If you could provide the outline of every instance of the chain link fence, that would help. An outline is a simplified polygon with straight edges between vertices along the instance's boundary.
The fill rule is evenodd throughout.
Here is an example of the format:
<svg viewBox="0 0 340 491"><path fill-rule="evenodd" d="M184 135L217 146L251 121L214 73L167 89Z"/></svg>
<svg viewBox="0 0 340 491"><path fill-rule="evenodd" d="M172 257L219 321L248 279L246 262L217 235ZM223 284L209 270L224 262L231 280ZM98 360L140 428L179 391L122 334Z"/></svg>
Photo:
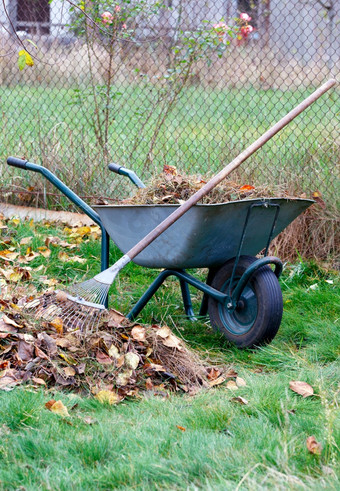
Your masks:
<svg viewBox="0 0 340 491"><path fill-rule="evenodd" d="M340 2L335 0L166 0L162 2L125 0L113 1L87 0L74 3L68 0L1 0L0 61L1 135L0 143L1 199L22 205L61 208L69 208L68 200L40 176L6 167L6 156L15 155L47 167L89 203L103 198L109 201L127 197L133 190L129 182L109 172L107 163L115 162L131 169L146 182L166 164L177 167L178 171L207 176L215 173L323 82L339 75L340 38L339 33ZM333 90L316 103L246 162L231 178L241 184L274 183L283 185L289 192L310 197L315 191L332 210L339 194L339 93Z"/></svg>

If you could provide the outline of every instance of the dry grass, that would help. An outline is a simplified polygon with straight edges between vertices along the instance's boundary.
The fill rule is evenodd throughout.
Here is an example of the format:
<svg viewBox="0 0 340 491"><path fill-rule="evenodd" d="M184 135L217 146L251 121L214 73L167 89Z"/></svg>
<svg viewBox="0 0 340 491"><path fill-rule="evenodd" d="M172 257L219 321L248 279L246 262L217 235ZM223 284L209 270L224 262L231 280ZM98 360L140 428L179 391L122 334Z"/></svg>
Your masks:
<svg viewBox="0 0 340 491"><path fill-rule="evenodd" d="M122 201L122 203L135 205L148 204L181 204L189 198L209 181L205 176L196 175L178 174L176 168L171 166L164 166L165 171L151 179L147 187L139 190L131 197ZM204 196L200 202L206 204L222 203L236 200L269 197L288 197L289 195L283 185L276 184L258 185L254 186L248 185L242 185L234 181L229 180L222 182L213 189L208 195Z"/></svg>
<svg viewBox="0 0 340 491"><path fill-rule="evenodd" d="M319 204L315 204L303 214L296 219L272 242L269 253L277 255L285 261L292 261L301 256L308 259L325 260L331 259L332 266L339 270L340 262L340 215L339 210L334 207L328 206L327 208L323 207Z"/></svg>
<svg viewBox="0 0 340 491"><path fill-rule="evenodd" d="M284 55L275 48L264 48L255 43L244 46L230 46L222 57L214 59L211 65L201 61L197 62L193 69L191 84L221 88L226 86L235 87L253 86L257 88L286 90L306 86L319 86L328 76L337 77L340 70L340 64L335 65L331 74L321 57L316 54L309 62L302 62L297 57ZM33 70L26 70L19 72L17 65L17 54L12 42L3 35L0 41L0 54L10 54L0 58L0 84L10 86L19 83L59 86L86 85L89 79L89 61L87 47L81 39L69 41L36 39L39 49L35 59L35 66ZM128 84L146 76L151 83L161 83L167 69L169 53L160 43L146 41L137 47L132 43L123 42L117 45L114 71L115 79ZM94 44L91 54L92 68L96 83L101 84L105 83L108 66L108 58L106 50L99 44Z"/></svg>

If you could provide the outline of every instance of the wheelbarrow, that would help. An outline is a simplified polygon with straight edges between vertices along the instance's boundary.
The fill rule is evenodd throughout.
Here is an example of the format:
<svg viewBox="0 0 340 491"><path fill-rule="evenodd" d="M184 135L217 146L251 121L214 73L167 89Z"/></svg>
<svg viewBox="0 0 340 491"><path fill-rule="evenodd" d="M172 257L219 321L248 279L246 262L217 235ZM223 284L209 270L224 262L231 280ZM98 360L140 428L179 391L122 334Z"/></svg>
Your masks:
<svg viewBox="0 0 340 491"><path fill-rule="evenodd" d="M163 269L127 315L128 319L135 319L169 275L179 279L185 312L189 319L195 320L189 288L189 284L203 293L199 316L209 315L212 327L222 332L228 340L240 347L248 347L271 341L279 330L283 309L282 295L278 279L282 271L282 263L278 257L268 256L269 245L273 239L314 202L313 200L294 198L265 198L261 199L250 199L218 204L195 205L166 231L132 260L142 267ZM46 178L96 223L100 226L102 231L101 254L101 270L108 268L109 236L124 254L135 244L169 215L178 205L98 205L91 207L87 204L49 170L41 166L10 156L7 161L9 165L41 173ZM134 172L116 164L110 164L108 168L118 174L126 176L138 187L145 187ZM186 271L193 268L208 268L206 283ZM262 251L261 257L255 257Z"/></svg>

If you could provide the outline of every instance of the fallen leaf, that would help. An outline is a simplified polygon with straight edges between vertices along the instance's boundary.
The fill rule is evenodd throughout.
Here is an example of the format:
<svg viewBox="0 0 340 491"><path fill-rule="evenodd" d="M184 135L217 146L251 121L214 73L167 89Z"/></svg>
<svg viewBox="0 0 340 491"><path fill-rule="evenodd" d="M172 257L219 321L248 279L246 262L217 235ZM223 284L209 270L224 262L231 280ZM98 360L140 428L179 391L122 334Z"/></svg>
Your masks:
<svg viewBox="0 0 340 491"><path fill-rule="evenodd" d="M10 282L15 283L19 282L22 278L22 274L21 274L17 272L14 272L10 274L8 278Z"/></svg>
<svg viewBox="0 0 340 491"><path fill-rule="evenodd" d="M207 376L208 380L213 380L219 377L221 374L220 370L212 367L208 369L208 373Z"/></svg>
<svg viewBox="0 0 340 491"><path fill-rule="evenodd" d="M238 387L235 381L231 380L227 382L226 387L227 389L232 390L238 390Z"/></svg>
<svg viewBox="0 0 340 491"><path fill-rule="evenodd" d="M33 359L34 349L34 345L26 342L24 341L19 341L18 346L18 355L22 361L29 361Z"/></svg>
<svg viewBox="0 0 340 491"><path fill-rule="evenodd" d="M146 329L143 327L138 325L138 326L133 327L131 331L132 338L138 341L145 342L146 340Z"/></svg>
<svg viewBox="0 0 340 491"><path fill-rule="evenodd" d="M186 428L182 426L178 425L175 426L180 430L184 432L185 430L186 432Z"/></svg>
<svg viewBox="0 0 340 491"><path fill-rule="evenodd" d="M63 262L69 262L71 259L69 255L65 252L64 251L60 251L58 254L58 259Z"/></svg>
<svg viewBox="0 0 340 491"><path fill-rule="evenodd" d="M124 386L128 384L131 376L132 374L132 370L127 370L118 374L116 378L116 384L119 386Z"/></svg>
<svg viewBox="0 0 340 491"><path fill-rule="evenodd" d="M62 318L58 317L56 317L50 322L51 326L55 328L58 333L59 334L63 334L63 322Z"/></svg>
<svg viewBox="0 0 340 491"><path fill-rule="evenodd" d="M125 316L121 313L118 311L114 309L110 309L108 317L108 327L121 327L123 321L126 320Z"/></svg>
<svg viewBox="0 0 340 491"><path fill-rule="evenodd" d="M20 384L21 380L16 379L16 378L12 370L8 369L10 370L4 370L3 374L0 377L0 389L3 390L10 390L16 385Z"/></svg>
<svg viewBox="0 0 340 491"><path fill-rule="evenodd" d="M31 237L26 237L21 239L20 241L20 245L27 245L32 242L33 237L29 236Z"/></svg>
<svg viewBox="0 0 340 491"><path fill-rule="evenodd" d="M237 403L240 403L242 405L247 405L249 401L244 398L240 396L237 397L234 397L230 400Z"/></svg>
<svg viewBox="0 0 340 491"><path fill-rule="evenodd" d="M316 440L315 436L309 436L306 441L307 448L310 453L317 455L321 455L322 447L321 443L316 441Z"/></svg>
<svg viewBox="0 0 340 491"><path fill-rule="evenodd" d="M114 345L112 343L112 345L108 351L109 356L114 359L117 359L121 356L120 355L118 348Z"/></svg>
<svg viewBox="0 0 340 491"><path fill-rule="evenodd" d="M152 390L154 386L150 377L149 376L146 380L146 384L145 382L146 388L148 390Z"/></svg>
<svg viewBox="0 0 340 491"><path fill-rule="evenodd" d="M4 251L0 251L0 258L2 258L6 260L7 261L14 261L19 255L19 253L13 252L9 250L2 250Z"/></svg>
<svg viewBox="0 0 340 491"><path fill-rule="evenodd" d="M97 421L96 419L89 416L85 417L84 416L83 420L86 424L90 425L98 423L98 419Z"/></svg>
<svg viewBox="0 0 340 491"><path fill-rule="evenodd" d="M18 324L12 319L7 316L8 315L3 314L2 317L2 321L3 321L7 324L13 326L13 327L22 328L23 326Z"/></svg>
<svg viewBox="0 0 340 491"><path fill-rule="evenodd" d="M179 351L183 351L183 347L181 345L181 340L174 335L172 333L171 335L164 339L163 341L163 345L165 345L165 346L178 349Z"/></svg>
<svg viewBox="0 0 340 491"><path fill-rule="evenodd" d="M62 417L68 417L70 416L66 407L62 402L62 401L59 400L53 403L49 409L52 412Z"/></svg>
<svg viewBox="0 0 340 491"><path fill-rule="evenodd" d="M68 365L77 365L77 360L71 356L67 354L63 353L58 353L59 357L65 360Z"/></svg>
<svg viewBox="0 0 340 491"><path fill-rule="evenodd" d="M307 383L302 381L290 381L289 384L289 388L293 391L302 396L305 398L313 395L314 391L312 387Z"/></svg>
<svg viewBox="0 0 340 491"><path fill-rule="evenodd" d="M37 384L40 385L46 385L46 382L42 379L38 377L32 377L32 381Z"/></svg>
<svg viewBox="0 0 340 491"><path fill-rule="evenodd" d="M112 364L113 362L111 358L105 353L101 351L97 351L96 356L96 360L100 363L104 365Z"/></svg>
<svg viewBox="0 0 340 491"><path fill-rule="evenodd" d="M107 403L111 405L119 403L121 401L121 397L115 392L108 390L101 390L95 395L95 399L102 403Z"/></svg>
<svg viewBox="0 0 340 491"><path fill-rule="evenodd" d="M255 187L250 185L243 185L243 186L239 188L239 191L247 192L252 190L256 188Z"/></svg>
<svg viewBox="0 0 340 491"><path fill-rule="evenodd" d="M168 326L164 326L160 328L159 328L156 333L157 336L161 336L160 337L165 339L165 338L169 337L172 333L169 327Z"/></svg>
<svg viewBox="0 0 340 491"><path fill-rule="evenodd" d="M36 248L39 250L40 254L44 256L46 258L47 258L51 255L51 251L48 247L44 246Z"/></svg>
<svg viewBox="0 0 340 491"><path fill-rule="evenodd" d="M84 263L88 260L86 258L82 258L78 256L72 256L68 259L72 262Z"/></svg>
<svg viewBox="0 0 340 491"><path fill-rule="evenodd" d="M243 387L247 385L245 380L244 379L240 377L236 377L236 381L235 381L237 386L239 387Z"/></svg>
<svg viewBox="0 0 340 491"><path fill-rule="evenodd" d="M231 369L224 375L228 378L233 378L237 377L238 374L235 370Z"/></svg>
<svg viewBox="0 0 340 491"><path fill-rule="evenodd" d="M55 405L56 400L52 399L50 400L45 403L45 406L49 411L50 409L53 405L54 403Z"/></svg>
<svg viewBox="0 0 340 491"><path fill-rule="evenodd" d="M222 384L226 379L227 378L223 375L215 379L208 382L209 386L211 387Z"/></svg>
<svg viewBox="0 0 340 491"><path fill-rule="evenodd" d="M67 378L68 377L73 377L76 373L75 369L71 367L67 366L69 367L64 367L63 370Z"/></svg>
<svg viewBox="0 0 340 491"><path fill-rule="evenodd" d="M131 352L129 352L125 354L124 358L124 362L127 367L133 370L135 370L136 369L138 365L140 360L139 356L135 353Z"/></svg>
<svg viewBox="0 0 340 491"><path fill-rule="evenodd" d="M163 172L166 174L173 176L177 175L177 168L174 166L166 165L166 163L163 167Z"/></svg>

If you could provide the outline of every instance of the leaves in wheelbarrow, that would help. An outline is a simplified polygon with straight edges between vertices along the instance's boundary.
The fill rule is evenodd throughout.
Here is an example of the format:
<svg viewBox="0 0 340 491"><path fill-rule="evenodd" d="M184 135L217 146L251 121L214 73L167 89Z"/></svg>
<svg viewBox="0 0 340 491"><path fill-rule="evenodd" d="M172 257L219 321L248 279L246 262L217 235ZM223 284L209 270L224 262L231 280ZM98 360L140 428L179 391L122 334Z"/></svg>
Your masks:
<svg viewBox="0 0 340 491"><path fill-rule="evenodd" d="M195 175L180 174L176 168L172 166L165 165L161 174L153 178L146 188L140 189L131 197L122 202L135 205L150 204L181 204L206 184L210 177ZM214 188L208 195L202 198L202 202L208 204L221 203L249 198L278 197L287 197L289 193L280 185L276 184L260 185L254 186L249 184L239 183L229 180L225 180Z"/></svg>
<svg viewBox="0 0 340 491"><path fill-rule="evenodd" d="M211 367L196 354L187 348L182 340L173 334L168 326L134 324L117 311L111 311L95 333L70 329L67 325L61 325L57 317L53 322L42 319L36 319L24 309L25 302L13 298L0 299L0 389L11 390L18 384L27 383L38 388L44 385L48 387L64 387L80 392L89 391L102 403L115 404L127 397L138 397L140 391L147 390L156 393L166 390L182 390L192 395L203 387L208 388L223 382L228 375L224 367Z"/></svg>

